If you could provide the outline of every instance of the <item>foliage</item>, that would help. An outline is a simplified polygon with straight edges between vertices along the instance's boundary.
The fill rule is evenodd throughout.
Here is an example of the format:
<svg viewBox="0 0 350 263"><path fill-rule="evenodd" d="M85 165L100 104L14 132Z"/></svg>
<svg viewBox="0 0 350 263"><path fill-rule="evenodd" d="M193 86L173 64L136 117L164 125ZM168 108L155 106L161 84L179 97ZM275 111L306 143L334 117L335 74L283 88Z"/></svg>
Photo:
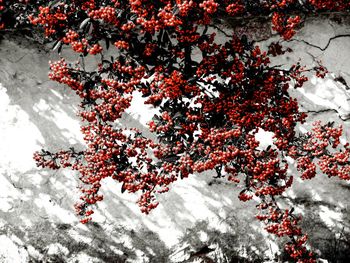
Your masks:
<svg viewBox="0 0 350 263"><path fill-rule="evenodd" d="M293 209L284 209L279 207L275 199L293 184L293 176L287 172L288 167L287 158L294 158L303 179L309 179L315 176L317 167L328 176L336 176L344 180L350 180L350 144L340 145L339 139L343 130L330 124L316 123L312 132L305 134L295 134L296 125L305 121L306 114L300 112L297 101L289 95L288 89L302 87L307 78L302 74L307 71L315 72L317 76L324 77L326 71L322 66L307 70L298 63L287 69L271 65L269 57L281 55L291 50L284 50L280 43L272 43L266 52L245 36L239 37L234 34L223 41L217 37L218 28L213 19L228 17L270 16L273 29L285 40L291 39L302 20L300 14L309 14L324 11L339 11L348 12L350 5L346 0L310 0L306 1L288 0L255 1L235 0L161 0L157 1L141 0L76 0L36 1L26 0L8 1L0 0L0 27L4 29L32 27L44 30L46 38L54 43L54 49L60 51L65 44L81 55L79 64L68 63L65 59L50 63L50 79L71 87L81 97L80 114L84 124L81 129L86 143L86 150L78 152L74 148L53 153L43 150L34 154L38 166L55 169L68 167L79 172L79 178L83 183L81 201L76 206L77 213L82 217L81 222L85 223L91 220L92 205L104 198L99 192L103 178L111 177L122 183L122 191L140 192L139 204L143 213L148 213L157 206L156 195L168 191L171 182L208 170L215 170L218 176L226 178L234 184L242 183L244 187L238 198L244 201L254 198L259 201L257 219L265 223L267 231L281 237L288 237L285 247L292 260L300 262L315 262L315 256L306 247L307 236L298 225L301 218L293 213ZM146 138L138 129L118 128L116 122L130 105L134 91L141 92L146 102L158 110L148 127L157 137L157 141ZM263 150L258 149L259 142L254 138L259 129L274 132L274 146ZM84 59L88 56L97 56L100 60L98 67L91 71L85 70ZM111 43L114 49L110 58L105 57Z"/></svg>

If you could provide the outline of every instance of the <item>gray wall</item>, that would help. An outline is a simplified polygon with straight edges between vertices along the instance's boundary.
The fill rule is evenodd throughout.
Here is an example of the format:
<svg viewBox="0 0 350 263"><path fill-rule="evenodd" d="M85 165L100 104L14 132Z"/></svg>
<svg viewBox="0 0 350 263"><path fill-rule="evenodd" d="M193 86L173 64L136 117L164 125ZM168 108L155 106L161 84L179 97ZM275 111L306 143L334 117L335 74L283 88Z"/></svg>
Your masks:
<svg viewBox="0 0 350 263"><path fill-rule="evenodd" d="M49 59L57 59L57 54L52 54L21 37L5 37L0 43L0 262L27 262L31 259L46 262L164 262L194 262L194 253L207 245L214 251L201 256L216 262L228 262L232 259L253 258L266 260L278 252L279 241L262 231L262 226L254 220L254 201L243 203L236 198L240 189L222 181L214 180L210 173L194 175L185 180L174 183L170 192L160 196L160 206L147 216L141 213L135 203L137 196L121 193L119 185L107 179L103 186L105 200L98 205L94 224L81 225L74 214L73 205L79 196L77 175L70 171L54 171L38 169L32 159L32 153L44 147L53 151L73 145L78 148L84 148L77 115L78 98L66 87L60 86L48 80L47 76ZM312 78L303 89L290 91L299 100L303 110L311 112L307 122L300 130L309 129L312 122L319 119L343 124L347 140L350 141L350 90L336 79L340 76L350 85L350 37L341 35L350 35L350 24L346 21L339 23L333 20L320 18L308 20L292 42L287 43L295 52L276 60L276 64L290 64L301 58L301 62L310 67L319 59L331 72L325 80ZM310 235L311 243L324 259L344 258L349 245L350 207L350 184L321 175L310 181L295 180L295 184L280 201L286 204L293 204L304 216L303 225ZM134 126L146 131L143 125L147 118L137 106L124 116L122 122L130 127ZM278 38L267 31L269 39L262 42L263 46Z"/></svg>

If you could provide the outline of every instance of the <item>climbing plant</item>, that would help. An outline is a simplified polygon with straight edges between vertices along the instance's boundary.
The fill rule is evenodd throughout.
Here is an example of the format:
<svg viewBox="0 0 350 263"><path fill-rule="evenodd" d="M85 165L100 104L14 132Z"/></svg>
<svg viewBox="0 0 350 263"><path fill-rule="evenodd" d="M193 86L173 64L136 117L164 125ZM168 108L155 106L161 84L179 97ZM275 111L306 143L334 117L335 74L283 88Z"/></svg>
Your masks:
<svg viewBox="0 0 350 263"><path fill-rule="evenodd" d="M278 205L278 197L293 184L293 178L299 175L303 179L310 179L321 173L344 180L350 180L350 145L340 143L342 128L329 123L316 122L312 130L305 134L297 133L295 127L306 120L307 114L300 112L297 100L289 95L289 90L300 88L307 81L306 72L315 74L322 79L328 71L321 65L308 69L298 63L289 67L276 66L269 61L271 57L280 56L292 50L283 47L282 42L291 39L306 16L330 11L349 12L350 5L348 0L262 0L258 1L238 0L69 0L43 1L21 0L10 1L0 0L0 27L3 31L30 28L42 32L45 42L53 42L53 49L60 53L68 46L81 56L78 63L69 62L65 57L50 63L49 78L72 88L81 99L79 114L82 120L81 130L87 147L81 152L73 148L55 152L44 150L35 153L34 158L38 166L54 169L67 168L78 171L81 182L81 200L75 206L83 224L91 220L93 205L104 197L99 193L102 179L110 177L122 184L122 191L140 193L138 203L142 212L147 214L158 205L156 195L169 191L170 183L197 173L212 170L223 180L242 185L243 189L238 196L240 200L247 201L253 198L258 202L256 218L265 224L265 228L269 233L288 239L285 246L291 261L304 262L316 262L314 253L307 248L307 236L299 226L300 216L294 213L294 208L283 208ZM265 50L244 34L236 34L234 29L220 27L219 23L227 18L250 19L258 15L271 20L273 30L281 36L281 40L273 43ZM117 126L117 122L129 106L136 91L141 93L146 103L158 110L149 123L149 130L156 135L156 139L147 138L137 129ZM255 136L259 129L274 133L274 145L261 150ZM94 70L87 70L84 62L88 56L94 56L100 61ZM290 174L288 170L288 158L294 159L300 175Z"/></svg>

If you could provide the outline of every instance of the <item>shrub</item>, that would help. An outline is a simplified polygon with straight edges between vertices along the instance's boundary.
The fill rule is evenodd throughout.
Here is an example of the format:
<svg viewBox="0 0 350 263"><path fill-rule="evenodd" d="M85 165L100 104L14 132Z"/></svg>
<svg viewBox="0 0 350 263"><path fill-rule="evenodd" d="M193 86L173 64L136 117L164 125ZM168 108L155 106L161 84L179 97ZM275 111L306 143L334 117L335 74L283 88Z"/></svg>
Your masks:
<svg viewBox="0 0 350 263"><path fill-rule="evenodd" d="M54 48L60 52L63 46L69 46L80 55L80 64L69 63L64 59L50 63L50 79L71 87L81 97L80 114L84 124L81 128L86 142L86 149L82 151L71 149L54 153L44 150L34 154L38 166L56 169L68 167L79 172L82 196L75 208L83 223L91 221L92 205L104 198L99 192L103 178L111 177L122 183L122 191L140 192L139 204L143 213L148 213L157 206L156 195L168 191L171 182L208 170L215 170L218 177L224 177L234 184L242 182L246 188L239 194L239 200L246 201L254 197L259 201L257 219L265 223L267 231L281 237L289 237L285 247L292 260L300 262L315 262L315 255L306 248L307 237L298 225L301 217L293 213L293 209L281 209L276 200L293 182L293 175L287 173L287 156L294 159L303 179L310 179L316 175L317 167L329 177L336 176L349 181L350 144L341 145L339 139L343 130L330 124L315 123L313 130L306 134L296 134L295 125L305 122L306 114L299 111L298 102L288 94L289 89L302 87L307 78L304 72L312 72L323 78L327 72L323 66L307 69L298 63L287 69L270 64L270 57L281 55L291 50L284 49L280 42L272 43L267 51L262 51L259 46L245 36L240 37L233 32L223 43L216 33L222 34L215 21L228 17L238 17L247 18L257 16L271 17L272 27L285 40L291 39L301 22L301 15L327 11L349 12L350 5L347 0L329 1L310 0L306 1L289 0L258 1L224 0L161 0L157 1L141 0L77 0L45 1L0 1L0 24L3 29L22 29L28 27L43 30L47 41L54 42ZM148 139L137 129L117 128L115 123L130 105L134 91L141 92L146 102L158 110L148 128L156 135L157 140ZM255 135L259 129L274 133L274 146L260 151ZM85 70L84 59L88 56L97 56L100 60L97 69L92 71ZM114 48L111 58L104 56L109 48Z"/></svg>

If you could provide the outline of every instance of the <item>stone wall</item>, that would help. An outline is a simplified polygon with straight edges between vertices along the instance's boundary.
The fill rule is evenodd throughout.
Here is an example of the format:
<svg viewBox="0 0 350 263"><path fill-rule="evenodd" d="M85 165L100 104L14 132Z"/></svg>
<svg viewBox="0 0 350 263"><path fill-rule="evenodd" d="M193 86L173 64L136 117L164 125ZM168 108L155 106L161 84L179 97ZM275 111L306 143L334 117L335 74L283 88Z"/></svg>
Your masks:
<svg viewBox="0 0 350 263"><path fill-rule="evenodd" d="M240 202L237 197L240 190L225 182L213 178L210 173L204 173L173 184L170 192L160 196L160 206L147 216L141 213L135 202L138 197L128 194L121 194L121 186L107 179L102 187L105 200L99 204L92 224L82 225L74 215L73 205L79 196L77 175L70 171L56 171L37 169L31 154L43 147L52 150L73 146L79 148L84 147L77 114L78 98L66 87L60 86L47 79L48 61L58 56L20 36L5 36L0 43L0 262L205 262L239 262L247 259L259 262L271 260L279 250L280 242L262 231L262 227L254 218L254 201L247 203ZM316 18L308 20L293 41L287 43L295 52L277 60L276 64L289 64L301 59L301 63L311 67L319 59L331 72L325 80L312 78L304 88L290 91L300 102L303 110L309 112L308 123L298 128L302 131L310 128L312 122L319 119L343 124L347 140L350 141L350 24L344 17L340 19ZM304 217L303 225L310 236L311 244L323 259L335 262L344 262L349 257L350 231L350 184L320 175L310 181L295 180L294 186L283 197L281 202L294 205ZM123 116L122 123L131 127L137 127L146 132L145 124L148 117L143 113L149 109L136 101L129 112ZM278 38L267 32L268 39L260 43L264 46Z"/></svg>

